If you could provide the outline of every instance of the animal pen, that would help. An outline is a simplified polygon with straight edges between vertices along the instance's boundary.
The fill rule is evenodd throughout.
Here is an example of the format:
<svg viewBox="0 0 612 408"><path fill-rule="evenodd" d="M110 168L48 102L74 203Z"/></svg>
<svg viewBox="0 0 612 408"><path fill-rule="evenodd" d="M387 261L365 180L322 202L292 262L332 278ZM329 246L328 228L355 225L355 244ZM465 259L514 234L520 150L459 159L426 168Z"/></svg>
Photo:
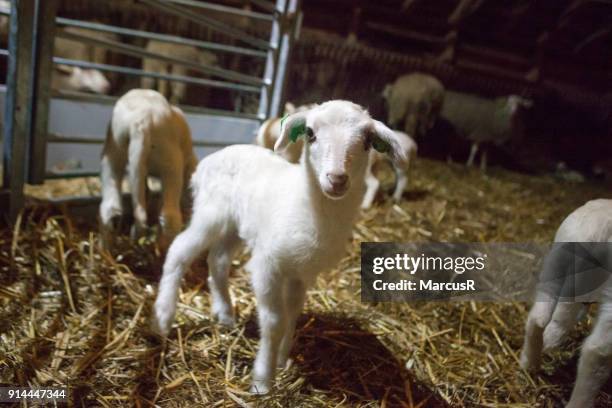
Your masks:
<svg viewBox="0 0 612 408"><path fill-rule="evenodd" d="M570 147L588 139L589 148L608 154L609 132L599 139L589 133L592 116L609 121L609 88L570 82L571 67L556 77L543 49L563 30L585 35L571 21L572 16L612 13L607 2L564 1L539 6L516 0L507 9L489 1L382 1L216 0L112 0L108 2L49 0L11 0L11 7L0 12L10 18L8 42L0 57L6 61L6 85L0 87L3 173L0 197L0 404L6 387L67 389L67 406L364 407L553 407L566 405L574 386L582 342L597 322L596 301L559 347L545 353L540 371L523 370L520 363L530 302L504 293L503 301L446 300L364 301L364 243L548 245L565 217L590 199L612 198L610 182L565 167L581 150L555 160L540 155L566 144L563 128L583 130L571 139ZM410 165L408 188L398 202L391 200L395 167L376 167L381 186L373 207L361 210L341 261L319 276L309 292L297 324L290 366L278 371L271 392L263 396L250 393L251 371L260 343L257 308L247 264L251 254L244 248L231 261L231 292L236 323L232 328L221 327L213 318L206 256L196 260L181 283L175 322L167 338L161 339L150 327L165 256L155 229L133 241L125 218L117 230L114 250L103 249L97 216L100 199L100 157L115 102L125 91L141 87L141 78L187 84L187 96L178 102L188 121L196 154L200 160L232 144L251 144L264 121L283 116L286 101L297 106L344 98L365 107L375 120L387 121L383 89L400 75L421 71L439 79L447 89L492 98L514 94L549 109L527 111L526 139L513 140L501 147L493 145L493 166L485 172L464 166L470 141L447 131L448 124L440 119L418 143L418 158ZM560 11L558 19L535 43L533 57L517 57L504 48L471 43L476 24L494 16L529 23L528 12L545 13L547 9ZM51 88L54 69L61 66L97 70L108 76L115 92L109 95ZM54 56L54 41L60 38L106 50L108 60L103 63ZM190 46L217 56L216 64L205 65L144 47L148 41ZM187 74L146 71L140 63L146 59L187 68ZM612 407L612 382L608 380L597 395L594 407ZM579 107L575 127L566 111L545 105L552 98ZM611 37L605 25L591 41L598 45ZM436 25L439 18L463 20L451 24L448 33ZM149 213L157 220L159 195L153 192ZM533 254L514 251L520 262L536 262ZM559 124L540 121L544 111L562 119ZM593 69L591 83L610 77ZM275 209L280 203L266 201L265 208ZM381 45L407 42L411 47Z"/></svg>
<svg viewBox="0 0 612 408"><path fill-rule="evenodd" d="M54 18L58 1L20 1L11 20L8 50L3 51L9 62L7 87L2 90L2 103L6 128L4 185L12 192L7 200L12 218L23 204L20 192L25 183L40 184L46 179L90 176L99 174L99 154L115 98L102 97L76 92L62 92L51 97L50 79L53 63L130 76L148 77L237 92L259 95L259 108L255 113L194 107L185 107L200 157L228 144L250 142L256 129L264 118L278 115L282 101L288 57L297 26L297 2L263 3L269 13L254 12L202 2L177 1L173 2L146 0L144 4L164 14L182 17L195 24L212 29L248 45L242 46L186 39L181 37L65 18ZM163 41L172 44L188 44L202 49L257 59L264 63L265 70L261 78L228 69L199 65L167 55L156 54L128 44L60 31L56 26L85 28L94 32L110 33L133 38ZM82 42L91 47L97 46L130 56L153 58L169 63L178 64L219 79L201 78L163 74L122 66L99 64L53 57L52 51L55 35ZM207 17L194 15L185 9L185 5L214 10L261 21L270 28L270 40L264 40ZM79 160L79 171L57 170L58 165L75 158ZM25 172L22 165L27 160L30 164ZM29 135L28 140L18 136L25 132Z"/></svg>

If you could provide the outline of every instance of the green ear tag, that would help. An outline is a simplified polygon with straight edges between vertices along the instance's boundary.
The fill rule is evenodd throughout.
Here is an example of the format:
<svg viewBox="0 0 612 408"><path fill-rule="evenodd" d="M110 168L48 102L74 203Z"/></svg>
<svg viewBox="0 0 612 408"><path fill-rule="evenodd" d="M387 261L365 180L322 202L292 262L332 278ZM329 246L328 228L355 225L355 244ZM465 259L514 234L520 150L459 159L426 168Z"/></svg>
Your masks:
<svg viewBox="0 0 612 408"><path fill-rule="evenodd" d="M295 143L300 136L306 134L306 121L305 119L301 119L293 124L292 128L290 130L289 139L293 142Z"/></svg>
<svg viewBox="0 0 612 408"><path fill-rule="evenodd" d="M390 151L390 147L389 143L386 142L378 137L374 137L372 141L372 147L377 151L381 153L386 153Z"/></svg>

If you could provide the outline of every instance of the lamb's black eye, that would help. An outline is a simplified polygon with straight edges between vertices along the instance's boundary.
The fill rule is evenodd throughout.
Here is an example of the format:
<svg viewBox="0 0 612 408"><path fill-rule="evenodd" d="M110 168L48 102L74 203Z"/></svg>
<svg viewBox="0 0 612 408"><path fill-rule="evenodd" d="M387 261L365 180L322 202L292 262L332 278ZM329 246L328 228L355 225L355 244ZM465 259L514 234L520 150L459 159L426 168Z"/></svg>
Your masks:
<svg viewBox="0 0 612 408"><path fill-rule="evenodd" d="M315 140L316 142L316 135L315 137L314 132L311 127L307 127L306 134L308 143L313 143Z"/></svg>

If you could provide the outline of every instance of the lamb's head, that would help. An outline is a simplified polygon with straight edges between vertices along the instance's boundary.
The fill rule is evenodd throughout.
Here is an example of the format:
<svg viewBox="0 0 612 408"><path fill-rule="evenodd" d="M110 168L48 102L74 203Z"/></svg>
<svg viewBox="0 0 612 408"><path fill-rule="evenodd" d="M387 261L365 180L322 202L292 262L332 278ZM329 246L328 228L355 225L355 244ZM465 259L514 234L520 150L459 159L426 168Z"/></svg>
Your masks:
<svg viewBox="0 0 612 408"><path fill-rule="evenodd" d="M90 92L100 94L109 94L111 84L101 71L93 69L83 69L79 67L75 67L60 65L56 67L56 71L59 76L60 87L70 90Z"/></svg>
<svg viewBox="0 0 612 408"><path fill-rule="evenodd" d="M301 137L305 139L302 164L308 168L316 179L323 194L330 199L340 199L346 196L352 186L362 186L367 165L369 152L371 148L388 153L397 164L403 165L407 159L408 146L405 140L399 137L382 123L371 118L367 111L360 106L348 101L334 100L316 106L306 111L295 113L285 118L282 125L281 135L275 146L275 151L282 151L291 143Z"/></svg>
<svg viewBox="0 0 612 408"><path fill-rule="evenodd" d="M387 84L384 89L382 93L388 113L387 116L387 121L388 125L395 129L403 129L407 111L405 103L401 103L396 95L394 95L395 89L394 84ZM405 126L413 126L411 124Z"/></svg>
<svg viewBox="0 0 612 408"><path fill-rule="evenodd" d="M522 138L526 132L525 123L527 119L529 109L533 107L533 102L530 100L517 95L510 95L505 98L499 98L504 105L504 109L510 120L511 136L518 140Z"/></svg>

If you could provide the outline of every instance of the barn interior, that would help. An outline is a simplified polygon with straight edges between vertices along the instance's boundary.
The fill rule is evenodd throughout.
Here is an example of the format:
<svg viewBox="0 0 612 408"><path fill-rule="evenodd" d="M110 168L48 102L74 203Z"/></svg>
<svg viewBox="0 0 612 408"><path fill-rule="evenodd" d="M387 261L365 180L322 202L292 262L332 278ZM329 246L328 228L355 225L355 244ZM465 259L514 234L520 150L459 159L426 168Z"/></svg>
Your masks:
<svg viewBox="0 0 612 408"><path fill-rule="evenodd" d="M0 89L3 164L0 196L0 386L68 386L72 406L250 406L555 407L567 402L573 387L581 345L596 321L596 304L559 348L547 353L539 373L525 372L518 364L530 304L522 302L449 302L361 303L360 242L551 242L562 219L590 199L612 197L612 2L606 0L512 1L470 0L338 0L333 2L316 0L154 0L23 0L2 3L0 77L5 80ZM362 212L342 262L321 277L310 292L296 332L292 366L280 372L273 391L264 397L249 394L250 368L259 342L255 304L246 271L247 251L233 261L231 284L237 318L236 328L224 331L211 319L206 261L195 262L182 285L175 329L164 343L149 330L149 318L164 260L153 224L149 235L135 242L129 238L130 216L126 215L115 251L102 250L97 216L100 199L100 156L114 102L130 89L151 86L185 110L199 159L234 143L252 143L263 120L283 115L285 101L297 106L343 98L365 106L373 117L387 123L389 108L382 91L399 77L416 71L434 76L448 90L493 99L516 94L531 104L520 112L521 128L503 143L486 143L488 166L466 166L472 142L441 118L423 135L415 136L419 155L410 170L408 187L399 203L390 198L394 183L392 167L381 169L382 187L372 207ZM110 85L103 90L56 86L52 76L66 74L66 67L102 72ZM598 395L595 407L612 407L612 383L609 379ZM149 183L150 221L159 213L159 186ZM199 51L199 58L173 52L185 44ZM154 40L170 47L150 49Z"/></svg>

